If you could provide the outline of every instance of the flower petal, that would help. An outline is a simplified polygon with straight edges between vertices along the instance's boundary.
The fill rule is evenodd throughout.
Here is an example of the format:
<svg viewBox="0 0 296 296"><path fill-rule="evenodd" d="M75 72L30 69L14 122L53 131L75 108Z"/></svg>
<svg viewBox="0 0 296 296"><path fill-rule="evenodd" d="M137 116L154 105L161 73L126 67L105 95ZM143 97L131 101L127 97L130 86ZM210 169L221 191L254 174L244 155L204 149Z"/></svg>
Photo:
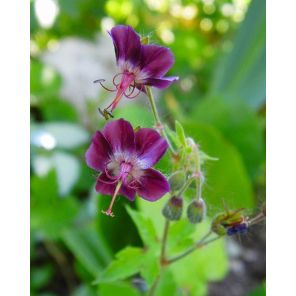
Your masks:
<svg viewBox="0 0 296 296"><path fill-rule="evenodd" d="M152 169L147 169L146 171L145 169L145 174L141 177L139 182L138 183L137 194L141 197L149 201L155 201L162 197L165 194L170 191L170 187L168 182L164 175L162 175L159 171Z"/></svg>
<svg viewBox="0 0 296 296"><path fill-rule="evenodd" d="M108 176L104 173L102 173L97 180L96 185L96 191L102 194L113 196L114 193L117 185L117 182L112 183L113 180L109 179ZM129 200L133 201L135 198L135 190L127 187L128 186L122 185L120 190L119 193L119 194L124 196L128 198Z"/></svg>
<svg viewBox="0 0 296 296"><path fill-rule="evenodd" d="M116 188L117 183L116 182L112 183L112 180L107 177L105 173L102 173L97 180L95 190L96 188L96 191L102 194L109 195L113 195Z"/></svg>
<svg viewBox="0 0 296 296"><path fill-rule="evenodd" d="M129 200L133 201L135 200L135 196L136 192L135 190L124 185L122 185L119 193L124 196L128 198Z"/></svg>
<svg viewBox="0 0 296 296"><path fill-rule="evenodd" d="M113 152L127 152L131 153L134 152L135 148L135 138L133 128L129 122L122 119L121 119L110 122L108 122L105 126L103 130L103 134L108 141L111 145L113 149Z"/></svg>
<svg viewBox="0 0 296 296"><path fill-rule="evenodd" d="M118 66L124 66L125 62L130 63L133 67L138 64L141 52L141 45L140 38L136 32L134 31L132 27L128 26L119 25L112 28L110 35L112 37L115 50L116 58Z"/></svg>
<svg viewBox="0 0 296 296"><path fill-rule="evenodd" d="M144 80L144 84L147 85L156 87L160 89L162 89L166 88L172 84L173 82L178 80L180 78L176 76L170 76L172 77L154 78L148 78Z"/></svg>
<svg viewBox="0 0 296 296"><path fill-rule="evenodd" d="M168 147L167 141L156 131L152 129L148 128L140 128L135 134L136 152L142 169L146 169L151 167L158 162L160 158L164 155Z"/></svg>
<svg viewBox="0 0 296 296"><path fill-rule="evenodd" d="M100 131L97 131L93 137L92 142L85 154L85 157L87 165L92 168L99 171L104 171L108 161L109 161L109 157L112 153L112 150L110 145L104 136Z"/></svg>
<svg viewBox="0 0 296 296"><path fill-rule="evenodd" d="M141 71L139 75L140 80L148 78L159 78L166 74L171 67L174 63L174 57L172 53L168 48L160 46L154 45L142 45L141 52L141 64L140 62Z"/></svg>

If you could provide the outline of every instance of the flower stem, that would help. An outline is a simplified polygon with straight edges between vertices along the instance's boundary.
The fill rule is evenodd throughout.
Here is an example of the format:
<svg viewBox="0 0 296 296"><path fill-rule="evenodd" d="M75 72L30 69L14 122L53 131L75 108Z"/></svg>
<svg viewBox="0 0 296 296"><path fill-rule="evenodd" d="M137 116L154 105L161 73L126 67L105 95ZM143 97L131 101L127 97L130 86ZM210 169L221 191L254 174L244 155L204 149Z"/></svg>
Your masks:
<svg viewBox="0 0 296 296"><path fill-rule="evenodd" d="M170 222L167 218L165 221L165 222L162 240L161 243L161 249L160 262L161 268L159 273L150 289L148 293L148 296L153 296L155 292L159 282L161 275L161 274L167 263L166 258L166 253L165 255L169 228L170 224Z"/></svg>
<svg viewBox="0 0 296 296"><path fill-rule="evenodd" d="M190 254L196 250L201 248L211 243L212 242L216 241L217 239L221 238L221 236L217 236L211 239L207 240L206 239L210 236L212 232L211 231L208 233L199 241L192 247L183 253L169 260L168 259L168 264L171 264L177 261L178 261L183 258Z"/></svg>
<svg viewBox="0 0 296 296"><path fill-rule="evenodd" d="M151 88L148 86L145 87L145 88L149 101L154 118L155 124L156 124L156 128L160 131L161 135L166 139L169 146L169 148L173 154L173 155L177 155L177 154L170 141L165 131L164 126L160 119L155 102L154 97L152 93Z"/></svg>
<svg viewBox="0 0 296 296"><path fill-rule="evenodd" d="M178 191L177 196L181 196L183 192L187 190L187 189L195 178L193 177L189 177L185 183L183 184L182 188Z"/></svg>
<svg viewBox="0 0 296 296"><path fill-rule="evenodd" d="M168 234L169 227L170 225L170 221L167 219L166 218L164 229L162 241L161 248L161 253L160 260L161 264L166 260L166 256L165 252L166 250L166 246Z"/></svg>
<svg viewBox="0 0 296 296"><path fill-rule="evenodd" d="M149 101L151 108L155 121L156 124L158 128L162 129L163 126L162 125L157 109L153 95L150 87L146 86L146 91Z"/></svg>

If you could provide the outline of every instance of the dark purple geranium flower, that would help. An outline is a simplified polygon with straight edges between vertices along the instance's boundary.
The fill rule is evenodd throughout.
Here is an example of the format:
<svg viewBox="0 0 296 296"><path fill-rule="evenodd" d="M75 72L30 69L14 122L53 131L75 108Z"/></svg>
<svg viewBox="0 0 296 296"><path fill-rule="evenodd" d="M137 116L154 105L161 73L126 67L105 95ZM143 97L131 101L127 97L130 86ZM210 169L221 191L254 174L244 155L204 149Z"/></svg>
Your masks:
<svg viewBox="0 0 296 296"><path fill-rule="evenodd" d="M107 123L102 132L97 131L92 140L92 143L86 153L86 162L89 167L101 172L96 184L96 191L104 194L113 195L112 200L108 210L104 213L113 217L112 208L115 199L118 193L133 201L135 198L136 193L141 197L149 201L156 201L169 191L169 184L165 177L158 171L150 168L157 163L167 150L168 145L165 139L161 137L157 131L149 128L144 128L134 131L130 123L122 119Z"/></svg>
<svg viewBox="0 0 296 296"><path fill-rule="evenodd" d="M112 103L105 109L105 113L111 108L111 112L116 107L123 95L129 98L135 98L141 91L145 92L145 86L153 86L162 89L166 88L174 81L178 80L178 77L174 76L170 77L163 77L174 64L174 57L172 53L168 48L156 45L148 45L142 44L139 35L129 26L118 25L113 28L110 33L109 33L113 40L115 51L117 64L119 68L119 73L114 76L113 81L115 88L114 90L107 89L102 84L102 80L96 80L107 90L117 92L116 96ZM134 94L136 87L139 91L135 94Z"/></svg>

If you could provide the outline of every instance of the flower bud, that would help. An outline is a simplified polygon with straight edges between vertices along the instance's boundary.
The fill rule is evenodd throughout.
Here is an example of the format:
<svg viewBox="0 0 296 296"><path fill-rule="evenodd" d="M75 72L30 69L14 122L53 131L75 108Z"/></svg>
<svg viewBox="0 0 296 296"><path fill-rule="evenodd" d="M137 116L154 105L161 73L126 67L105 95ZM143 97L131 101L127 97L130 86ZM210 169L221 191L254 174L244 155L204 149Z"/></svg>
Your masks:
<svg viewBox="0 0 296 296"><path fill-rule="evenodd" d="M176 171L169 177L169 181L168 179L170 185L171 191L175 191L181 188L185 182L186 178L185 173L182 171Z"/></svg>
<svg viewBox="0 0 296 296"><path fill-rule="evenodd" d="M215 216L212 222L212 226L211 227L212 231L220 236L229 235L233 235L239 233L246 233L248 229L248 227L247 218L241 213L243 209L241 209L234 211L228 210L224 213L221 213Z"/></svg>
<svg viewBox="0 0 296 296"><path fill-rule="evenodd" d="M183 207L183 200L181 197L173 196L168 200L162 211L162 214L169 220L178 220L181 218Z"/></svg>
<svg viewBox="0 0 296 296"><path fill-rule="evenodd" d="M203 199L201 198L197 199L199 200L193 200L189 205L187 209L187 216L189 220L192 224L196 224L202 222L206 215L206 205Z"/></svg>

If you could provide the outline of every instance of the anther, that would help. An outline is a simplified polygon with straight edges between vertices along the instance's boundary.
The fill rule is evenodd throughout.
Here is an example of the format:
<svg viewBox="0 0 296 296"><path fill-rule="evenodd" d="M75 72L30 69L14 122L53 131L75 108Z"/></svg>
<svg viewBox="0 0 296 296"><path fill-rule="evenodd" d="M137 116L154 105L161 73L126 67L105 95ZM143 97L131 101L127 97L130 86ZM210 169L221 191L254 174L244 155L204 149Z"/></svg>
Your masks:
<svg viewBox="0 0 296 296"><path fill-rule="evenodd" d="M105 79L99 79L92 82L95 83L99 83L104 89L108 91L113 92L117 91L117 88L113 89L110 89L103 85L103 82L105 82Z"/></svg>

